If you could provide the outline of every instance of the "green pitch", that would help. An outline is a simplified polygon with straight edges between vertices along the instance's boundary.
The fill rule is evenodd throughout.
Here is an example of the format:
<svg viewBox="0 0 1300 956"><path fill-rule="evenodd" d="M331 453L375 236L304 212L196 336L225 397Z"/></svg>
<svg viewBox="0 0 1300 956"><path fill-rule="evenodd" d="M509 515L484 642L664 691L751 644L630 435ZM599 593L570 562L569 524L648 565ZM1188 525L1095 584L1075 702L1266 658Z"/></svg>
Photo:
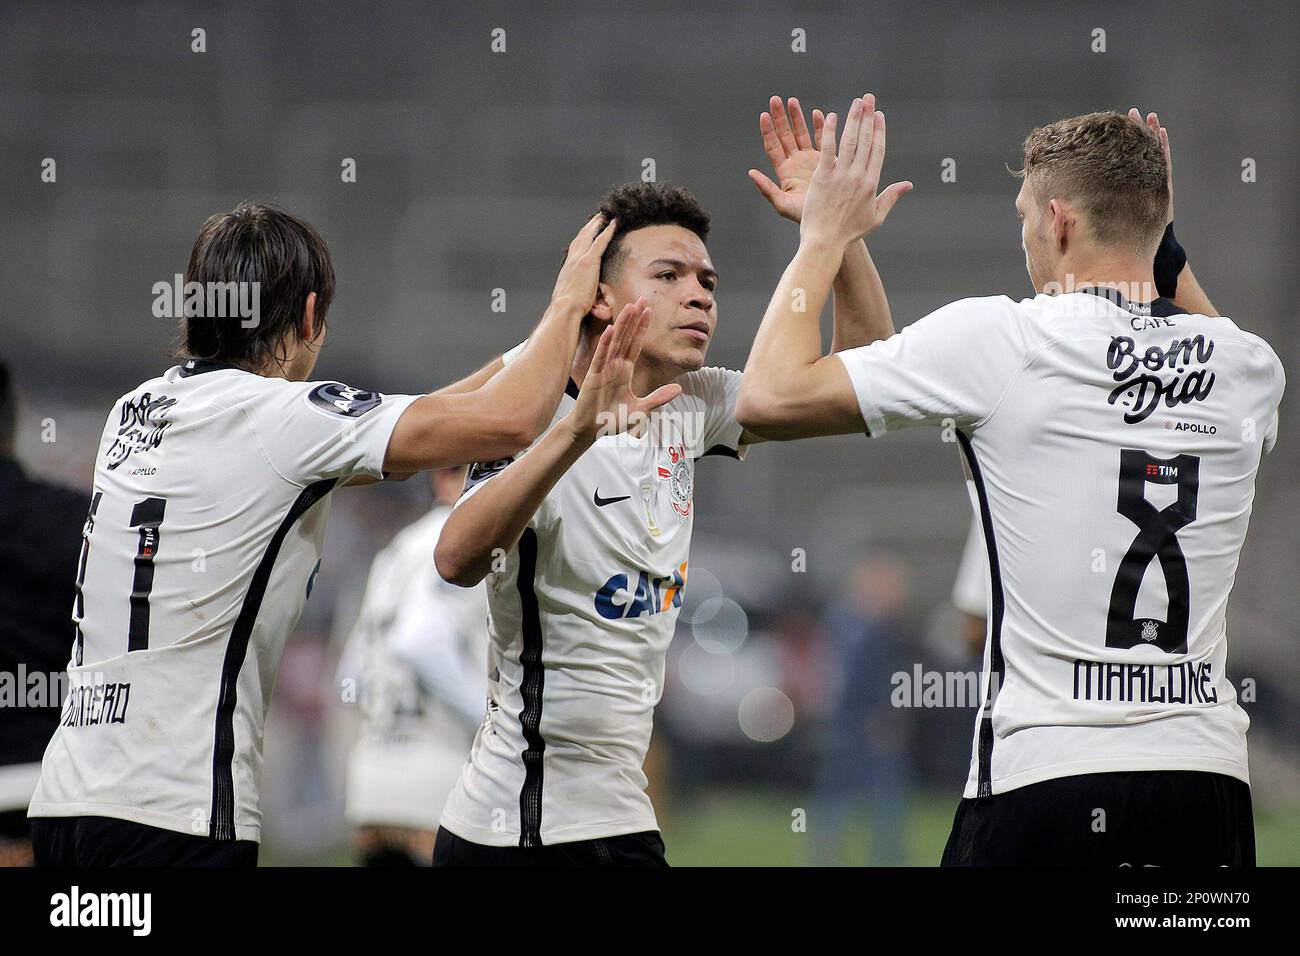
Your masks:
<svg viewBox="0 0 1300 956"><path fill-rule="evenodd" d="M659 815L670 864L677 866L738 866L752 865L797 866L810 863L816 820L807 795L716 791L690 803L677 803ZM907 864L917 866L934 866L940 861L958 799L955 795L924 794L914 798L906 832ZM1257 859L1261 866L1300 866L1300 808L1278 809L1256 808ZM872 834L865 809L853 814L842 837L843 854L839 862L844 865L869 865ZM797 808L808 810L805 833L794 830Z"/></svg>

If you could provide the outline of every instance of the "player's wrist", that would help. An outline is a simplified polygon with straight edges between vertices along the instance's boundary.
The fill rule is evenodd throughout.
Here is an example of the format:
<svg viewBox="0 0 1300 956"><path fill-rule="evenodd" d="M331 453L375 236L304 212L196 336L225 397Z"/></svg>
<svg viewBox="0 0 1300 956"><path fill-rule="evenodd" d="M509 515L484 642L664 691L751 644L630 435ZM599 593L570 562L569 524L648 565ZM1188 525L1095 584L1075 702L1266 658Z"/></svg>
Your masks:
<svg viewBox="0 0 1300 956"><path fill-rule="evenodd" d="M552 297L543 318L566 322L579 322L590 312L591 302L590 298L582 297L570 292L557 292Z"/></svg>
<svg viewBox="0 0 1300 956"><path fill-rule="evenodd" d="M580 451L592 446L599 434L600 426L598 421L590 420L585 416L575 415L575 409L561 419L557 424L556 429L560 440Z"/></svg>
<svg viewBox="0 0 1300 956"><path fill-rule="evenodd" d="M830 269L833 274L838 274L844 256L847 243L829 233L815 230L801 230L800 244L795 259L801 261Z"/></svg>

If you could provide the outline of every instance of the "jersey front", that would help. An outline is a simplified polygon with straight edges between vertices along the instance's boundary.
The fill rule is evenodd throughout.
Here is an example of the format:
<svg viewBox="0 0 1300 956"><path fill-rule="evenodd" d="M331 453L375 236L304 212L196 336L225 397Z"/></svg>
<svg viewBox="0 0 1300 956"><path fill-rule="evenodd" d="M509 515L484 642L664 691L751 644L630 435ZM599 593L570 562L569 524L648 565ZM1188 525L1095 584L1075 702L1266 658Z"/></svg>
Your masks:
<svg viewBox="0 0 1300 956"><path fill-rule="evenodd" d="M379 476L393 426L415 396L384 396L334 383L290 382L194 359L138 387L114 403L101 439L80 556L73 616L76 629L61 722L47 748L30 816L98 815L224 840L261 838L258 793L264 719L284 643L299 618L320 563L331 489L355 475Z"/></svg>
<svg viewBox="0 0 1300 956"><path fill-rule="evenodd" d="M1285 373L1271 347L1227 318L1184 314L1163 299L1150 306L1133 305L1119 296L1077 292L1014 302L1006 297L962 300L943 308L883 342L841 353L872 436L912 424L938 425L961 448L989 566L984 685L965 797L985 796L1055 777L1106 771L1198 770L1248 779L1245 733L1248 721L1227 674L1226 609L1253 502L1256 467L1275 438Z"/></svg>
<svg viewBox="0 0 1300 956"><path fill-rule="evenodd" d="M471 757L443 812L442 825L461 838L486 845L532 847L657 829L642 766L651 739L653 710L663 690L666 653L688 582L688 552L695 513L694 480L697 459L713 454L741 457L741 429L733 415L740 373L713 366L680 376L683 393L662 408L644 436L616 435L599 438L554 486L517 543L488 577L489 633L488 713L476 736ZM510 465L510 460L473 466L462 503ZM572 410L576 390L572 387L557 410L557 419Z"/></svg>

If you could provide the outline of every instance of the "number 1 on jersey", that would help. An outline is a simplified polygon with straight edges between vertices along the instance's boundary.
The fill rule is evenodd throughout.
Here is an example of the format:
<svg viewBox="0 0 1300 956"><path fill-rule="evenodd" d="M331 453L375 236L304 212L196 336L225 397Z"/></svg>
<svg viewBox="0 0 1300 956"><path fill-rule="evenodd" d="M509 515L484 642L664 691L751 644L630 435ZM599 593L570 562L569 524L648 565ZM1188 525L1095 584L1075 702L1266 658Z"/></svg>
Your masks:
<svg viewBox="0 0 1300 956"><path fill-rule="evenodd" d="M139 540L135 562L134 580L130 600L130 611L128 631L128 651L147 649L149 642L149 601L154 579L154 558L157 552L166 504L165 499L152 497L136 503L133 509L130 527L139 527Z"/></svg>

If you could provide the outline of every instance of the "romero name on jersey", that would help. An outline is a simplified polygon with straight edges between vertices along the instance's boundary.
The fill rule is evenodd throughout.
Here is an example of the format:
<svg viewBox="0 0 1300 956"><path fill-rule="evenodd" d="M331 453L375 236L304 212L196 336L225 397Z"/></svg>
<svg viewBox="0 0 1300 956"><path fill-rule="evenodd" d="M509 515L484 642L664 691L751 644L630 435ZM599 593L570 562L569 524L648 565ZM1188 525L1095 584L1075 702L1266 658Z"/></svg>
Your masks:
<svg viewBox="0 0 1300 956"><path fill-rule="evenodd" d="M115 402L101 437L79 567L74 619L77 624L62 722L47 748L30 817L105 816L221 840L259 840L261 818L258 797L264 720L285 640L300 615L319 567L332 489L355 475L380 478L390 436L402 412L419 396L382 395L333 382L293 382L203 360L191 360L141 385Z"/></svg>

